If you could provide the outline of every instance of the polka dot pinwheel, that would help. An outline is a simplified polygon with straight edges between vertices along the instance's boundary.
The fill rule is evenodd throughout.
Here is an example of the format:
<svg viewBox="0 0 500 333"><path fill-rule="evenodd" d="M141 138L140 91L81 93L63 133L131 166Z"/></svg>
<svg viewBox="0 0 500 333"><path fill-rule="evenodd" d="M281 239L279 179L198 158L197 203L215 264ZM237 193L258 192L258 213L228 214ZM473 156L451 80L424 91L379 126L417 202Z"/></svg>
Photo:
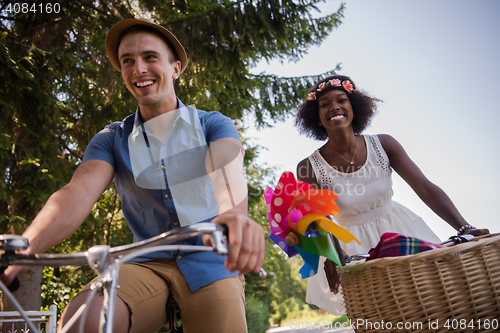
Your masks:
<svg viewBox="0 0 500 333"><path fill-rule="evenodd" d="M321 189L315 189L309 184L296 180L292 172L283 172L275 189L269 188L264 192L270 223L270 238L291 257L300 254L304 261L304 265L299 272L300 278L307 278L317 273L318 268L319 256L324 256L341 266L338 254L328 233L330 233L342 242L348 243L353 240L360 243L353 235L327 217L339 214L339 209L335 201L338 197L333 191Z"/></svg>

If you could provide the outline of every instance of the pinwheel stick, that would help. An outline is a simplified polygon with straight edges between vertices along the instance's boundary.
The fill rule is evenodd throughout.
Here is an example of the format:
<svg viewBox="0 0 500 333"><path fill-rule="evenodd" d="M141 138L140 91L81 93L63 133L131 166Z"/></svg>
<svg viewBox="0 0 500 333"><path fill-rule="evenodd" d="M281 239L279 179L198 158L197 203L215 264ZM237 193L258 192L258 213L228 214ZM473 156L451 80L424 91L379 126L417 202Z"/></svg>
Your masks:
<svg viewBox="0 0 500 333"><path fill-rule="evenodd" d="M294 246L298 244L299 242L299 240L297 236L293 233L289 233L285 238L285 242L286 242L288 246Z"/></svg>

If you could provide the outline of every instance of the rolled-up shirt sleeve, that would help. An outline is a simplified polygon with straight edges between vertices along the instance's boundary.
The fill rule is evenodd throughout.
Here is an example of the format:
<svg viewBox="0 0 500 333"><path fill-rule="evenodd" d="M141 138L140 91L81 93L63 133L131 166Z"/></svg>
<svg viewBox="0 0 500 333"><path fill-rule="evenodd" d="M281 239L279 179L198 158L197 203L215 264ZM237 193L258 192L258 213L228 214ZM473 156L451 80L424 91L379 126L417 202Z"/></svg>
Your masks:
<svg viewBox="0 0 500 333"><path fill-rule="evenodd" d="M240 140L238 131L232 120L228 117L218 112L208 112L207 116L204 121L206 122L206 140L209 146L211 142L213 142L225 138L233 138L239 141Z"/></svg>
<svg viewBox="0 0 500 333"><path fill-rule="evenodd" d="M112 165L116 170L116 166L115 157L113 151L114 142L116 131L116 126L120 126L118 124L114 123L107 126L93 137L87 147L84 155L83 162L96 159L105 161Z"/></svg>

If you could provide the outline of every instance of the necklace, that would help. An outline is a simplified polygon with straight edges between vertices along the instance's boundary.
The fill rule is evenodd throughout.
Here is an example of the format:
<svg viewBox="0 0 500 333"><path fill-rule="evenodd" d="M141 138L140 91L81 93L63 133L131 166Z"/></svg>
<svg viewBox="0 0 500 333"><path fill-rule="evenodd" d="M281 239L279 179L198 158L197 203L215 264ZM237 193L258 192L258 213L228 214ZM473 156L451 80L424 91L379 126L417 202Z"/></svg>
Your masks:
<svg viewBox="0 0 500 333"><path fill-rule="evenodd" d="M354 160L357 148L357 142L355 139L355 143L356 143L353 155L351 161L348 160L335 151L329 144L328 146L329 148L339 156L339 157L348 162L352 165L354 164Z"/></svg>

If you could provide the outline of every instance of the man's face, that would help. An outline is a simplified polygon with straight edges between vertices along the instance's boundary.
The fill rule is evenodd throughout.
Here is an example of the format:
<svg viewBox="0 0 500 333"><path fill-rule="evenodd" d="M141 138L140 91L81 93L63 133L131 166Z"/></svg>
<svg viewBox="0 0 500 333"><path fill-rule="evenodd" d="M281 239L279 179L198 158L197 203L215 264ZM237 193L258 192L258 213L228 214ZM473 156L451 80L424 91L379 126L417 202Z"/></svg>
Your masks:
<svg viewBox="0 0 500 333"><path fill-rule="evenodd" d="M128 89L138 101L141 106L156 108L164 106L170 101L175 99L175 93L173 85L173 79L177 79L180 74L181 63L178 61L170 62L171 56L171 52L162 38L150 32L133 32L124 36L120 42L119 46L118 53L123 79Z"/></svg>

